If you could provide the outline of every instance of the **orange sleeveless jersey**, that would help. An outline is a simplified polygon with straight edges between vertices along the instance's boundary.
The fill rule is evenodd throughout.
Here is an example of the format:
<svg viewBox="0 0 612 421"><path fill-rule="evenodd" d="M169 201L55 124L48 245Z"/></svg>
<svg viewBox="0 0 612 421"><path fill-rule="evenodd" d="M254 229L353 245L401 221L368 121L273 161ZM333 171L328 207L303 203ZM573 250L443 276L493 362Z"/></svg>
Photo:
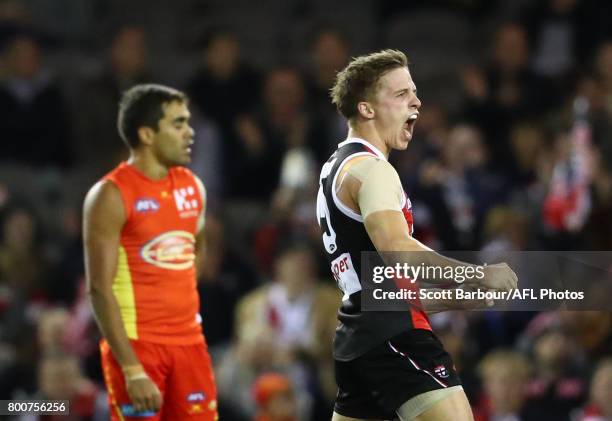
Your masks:
<svg viewBox="0 0 612 421"><path fill-rule="evenodd" d="M113 182L118 188L122 197L127 220L121 232L117 272L112 288L119 305L123 322L129 338L157 343L183 345L194 344L203 341L199 312L199 298L196 287L195 256L195 238L198 218L203 208L203 198L194 175L185 167L173 167L166 178L158 181L150 179L132 166L124 162L102 178Z"/></svg>

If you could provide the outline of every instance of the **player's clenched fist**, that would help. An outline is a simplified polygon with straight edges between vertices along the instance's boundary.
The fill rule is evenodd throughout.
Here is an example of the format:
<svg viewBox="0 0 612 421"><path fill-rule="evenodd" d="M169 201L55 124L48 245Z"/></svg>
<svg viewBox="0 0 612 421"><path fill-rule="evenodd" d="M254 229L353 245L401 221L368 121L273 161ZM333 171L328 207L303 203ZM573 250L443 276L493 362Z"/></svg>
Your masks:
<svg viewBox="0 0 612 421"><path fill-rule="evenodd" d="M126 389L135 411L140 412L154 411L155 412L161 408L162 400L161 394L157 386L148 376L144 371L126 373L126 370L124 369L126 384Z"/></svg>
<svg viewBox="0 0 612 421"><path fill-rule="evenodd" d="M516 289L518 282L517 274L505 263L499 263L497 264L487 265L484 269L484 277L481 282L480 286L489 290L506 291L510 291Z"/></svg>

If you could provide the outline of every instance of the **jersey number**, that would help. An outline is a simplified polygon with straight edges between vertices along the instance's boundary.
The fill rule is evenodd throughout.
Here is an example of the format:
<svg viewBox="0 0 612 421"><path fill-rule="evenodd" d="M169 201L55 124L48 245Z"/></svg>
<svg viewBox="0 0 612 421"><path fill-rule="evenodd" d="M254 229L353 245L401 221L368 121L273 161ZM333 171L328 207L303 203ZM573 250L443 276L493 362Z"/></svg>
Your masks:
<svg viewBox="0 0 612 421"><path fill-rule="evenodd" d="M323 231L322 239L325 249L329 254L333 254L337 250L336 237L336 233L331 224L329 208L328 208L323 190L322 183L327 177L329 175L336 160L335 159L330 162L325 163L321 171L320 180L320 185L317 196L317 218L319 225Z"/></svg>

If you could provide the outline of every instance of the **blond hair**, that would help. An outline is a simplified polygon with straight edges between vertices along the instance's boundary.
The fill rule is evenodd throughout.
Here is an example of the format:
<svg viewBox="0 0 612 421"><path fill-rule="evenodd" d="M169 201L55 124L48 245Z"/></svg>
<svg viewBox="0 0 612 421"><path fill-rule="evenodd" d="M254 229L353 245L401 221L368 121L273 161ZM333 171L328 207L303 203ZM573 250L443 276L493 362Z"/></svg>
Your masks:
<svg viewBox="0 0 612 421"><path fill-rule="evenodd" d="M361 56L355 58L341 71L337 74L334 85L330 91L332 102L344 117L351 119L357 115L357 104L362 101L370 99L376 91L379 79L388 72L397 68L407 67L408 63L408 59L404 53L400 51L391 49L387 49L381 51Z"/></svg>
<svg viewBox="0 0 612 421"><path fill-rule="evenodd" d="M489 378L491 374L495 374L502 370L506 373L510 373L517 378L524 381L528 380L531 372L531 367L526 357L522 354L516 351L505 349L499 349L491 352L485 356L478 366L478 372L482 378Z"/></svg>

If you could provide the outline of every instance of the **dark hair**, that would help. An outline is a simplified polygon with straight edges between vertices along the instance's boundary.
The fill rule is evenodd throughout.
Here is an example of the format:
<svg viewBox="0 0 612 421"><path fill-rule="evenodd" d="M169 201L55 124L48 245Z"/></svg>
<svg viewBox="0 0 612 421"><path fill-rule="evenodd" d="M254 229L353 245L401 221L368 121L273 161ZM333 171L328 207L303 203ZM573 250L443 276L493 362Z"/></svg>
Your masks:
<svg viewBox="0 0 612 421"><path fill-rule="evenodd" d="M324 35L332 35L337 38L348 48L350 43L347 34L343 30L338 27L325 23L321 23L313 29L309 35L307 40L307 44L310 49L314 48L320 39Z"/></svg>
<svg viewBox="0 0 612 421"><path fill-rule="evenodd" d="M34 248L38 248L45 242L45 235L41 218L37 209L31 201L25 199L24 197L18 196L11 198L5 205L0 208L0 244L5 244L7 240L4 236L4 226L15 213L24 212L29 215L33 222L32 245Z"/></svg>
<svg viewBox="0 0 612 421"><path fill-rule="evenodd" d="M357 104L362 101L369 99L375 92L379 79L388 72L396 68L407 67L408 61L404 53L397 50L386 49L372 54L360 56L355 58L341 71L337 74L334 86L331 89L331 93L332 103L335 104L342 115L349 119L353 118L357 113Z"/></svg>
<svg viewBox="0 0 612 421"><path fill-rule="evenodd" d="M307 237L305 237L299 234L287 236L282 239L278 241L274 248L273 253L273 258L275 261L285 256L298 252L302 252L304 251L314 256L315 254L312 245Z"/></svg>
<svg viewBox="0 0 612 421"><path fill-rule="evenodd" d="M118 131L123 141L127 144L129 148L136 148L139 144L138 129L143 126L150 127L157 131L159 120L163 118L164 114L162 105L173 101L184 102L188 102L188 97L182 92L169 87L157 84L141 84L133 87L124 92L119 103L118 123Z"/></svg>
<svg viewBox="0 0 612 421"><path fill-rule="evenodd" d="M207 29L207 30L202 33L196 43L197 47L201 49L207 49L216 41L220 39L230 39L238 41L237 37L235 33L229 26L218 25Z"/></svg>

